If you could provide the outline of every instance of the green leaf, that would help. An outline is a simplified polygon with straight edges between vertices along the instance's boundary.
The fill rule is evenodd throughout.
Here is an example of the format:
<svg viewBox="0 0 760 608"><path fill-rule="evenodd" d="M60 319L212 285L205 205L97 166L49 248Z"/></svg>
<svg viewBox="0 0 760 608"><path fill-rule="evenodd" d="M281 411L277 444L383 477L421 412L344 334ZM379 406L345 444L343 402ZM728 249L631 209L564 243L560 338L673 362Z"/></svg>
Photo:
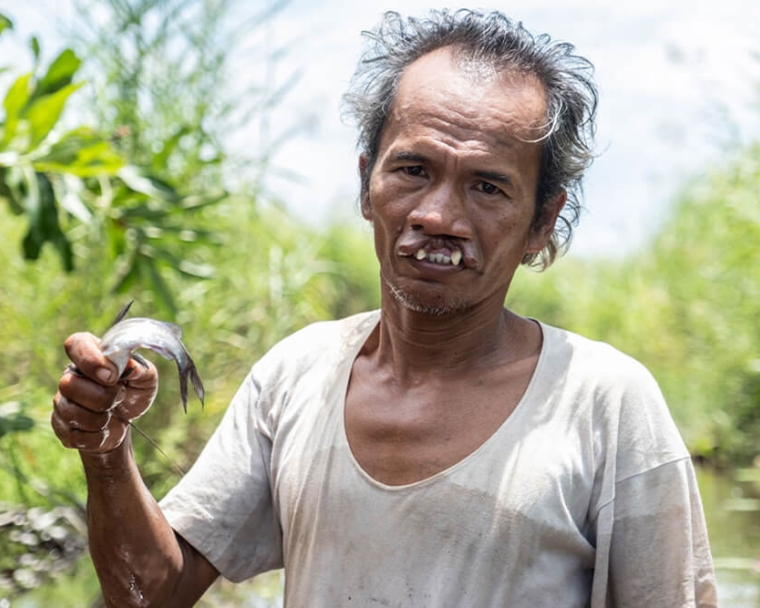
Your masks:
<svg viewBox="0 0 760 608"><path fill-rule="evenodd" d="M15 81L6 94L3 105L6 113L4 133L3 139L0 148L5 148L12 139L15 134L21 111L29 99L30 91L30 81L33 74L29 73L21 76Z"/></svg>
<svg viewBox="0 0 760 608"><path fill-rule="evenodd" d="M213 277L215 273L215 268L209 264L199 264L186 260L182 260L176 269L181 273L191 277L202 279L209 279Z"/></svg>
<svg viewBox="0 0 760 608"><path fill-rule="evenodd" d="M22 242L22 246L25 259L30 260L38 259L43 245L49 241L54 245L58 252L65 270L69 272L73 270L73 255L70 244L60 227L58 216L58 210L52 186L48 178L42 174L33 174L37 184L31 184L27 198L27 213L29 221L29 228Z"/></svg>
<svg viewBox="0 0 760 608"><path fill-rule="evenodd" d="M20 215L24 213L24 201L26 194L26 189L24 181L22 168L17 165L0 167L0 196L7 197L10 207L11 212L15 215Z"/></svg>
<svg viewBox="0 0 760 608"><path fill-rule="evenodd" d="M44 241L36 229L35 231L31 225L28 231L22 241L22 248L24 259L31 260L38 260Z"/></svg>
<svg viewBox="0 0 760 608"><path fill-rule="evenodd" d="M0 199L5 199L7 202L11 211L15 215L19 215L23 213L23 209L16 197L14 190L9 185L7 180L10 172L7 168L0 166Z"/></svg>
<svg viewBox="0 0 760 608"><path fill-rule="evenodd" d="M0 13L0 35L6 30L15 28L13 22L4 14Z"/></svg>
<svg viewBox="0 0 760 608"><path fill-rule="evenodd" d="M182 259L176 257L168 251L157 247L151 247L148 254L152 258L163 261L169 265L172 269L192 278L208 279L212 277L215 271L214 267L208 264L198 264Z"/></svg>
<svg viewBox="0 0 760 608"><path fill-rule="evenodd" d="M65 86L54 93L41 97L37 97L25 113L30 125L31 134L30 148L34 148L44 140L58 121L68 98L74 92L81 87L85 83L79 83Z"/></svg>
<svg viewBox="0 0 760 608"><path fill-rule="evenodd" d="M58 188L54 188L58 202L61 208L84 224L90 224L92 220L92 213L82 199L80 195L85 189L85 185L83 181L74 175L66 174L57 183Z"/></svg>
<svg viewBox="0 0 760 608"><path fill-rule="evenodd" d="M136 255L136 251L133 250L120 257L117 261L116 271L112 291L114 293L125 293L132 289L139 279L140 275L140 259Z"/></svg>
<svg viewBox="0 0 760 608"><path fill-rule="evenodd" d="M51 148L50 153L45 157L50 159L54 162L69 163L76 155L76 150L100 143L105 140L93 128L86 126L80 126L65 133L60 138ZM53 152L55 150L66 150L73 147L75 151L68 155L64 155L60 158L56 158Z"/></svg>
<svg viewBox="0 0 760 608"><path fill-rule="evenodd" d="M78 177L92 177L104 175L113 176L125 165L125 161L111 146L109 142L103 140L91 129L83 127L69 132L56 142L44 156L35 159L34 164L36 170L42 172L69 173Z"/></svg>
<svg viewBox="0 0 760 608"><path fill-rule="evenodd" d="M195 228L189 228L184 225L161 225L160 228L156 226L151 227L150 231L146 229L146 236L152 239L157 238L170 239L176 242L189 243L200 243L212 245L218 245L222 242L219 234L214 231Z"/></svg>
<svg viewBox="0 0 760 608"><path fill-rule="evenodd" d="M64 49L52 63L48 69L46 74L38 81L34 94L34 98L41 97L54 93L71 84L73 77L81 65L81 61L71 49Z"/></svg>
<svg viewBox="0 0 760 608"><path fill-rule="evenodd" d="M157 224L163 224L167 219L170 214L167 209L153 206L149 203L143 203L133 206L125 206L118 209L118 218L127 220L132 219L138 219L147 220ZM127 222L130 224L133 222Z"/></svg>
<svg viewBox="0 0 760 608"><path fill-rule="evenodd" d="M157 303L174 316L176 316L178 310L175 303L170 289L166 283L155 263L151 258L144 258L144 263L143 268L147 273L147 278L150 284L151 290L157 299Z"/></svg>
<svg viewBox="0 0 760 608"><path fill-rule="evenodd" d="M129 165L122 168L118 173L118 175L128 187L137 192L147 195L152 198L162 199L173 202L179 201L180 197L176 190L166 182L138 167L133 165Z"/></svg>
<svg viewBox="0 0 760 608"><path fill-rule="evenodd" d="M228 197L228 192L221 192L221 193L205 195L204 194L198 195L191 195L182 199L181 206L186 211L196 210L216 204Z"/></svg>
<svg viewBox="0 0 760 608"><path fill-rule="evenodd" d="M190 128L186 125L178 130L174 135L164 142L160 152L154 155L151 163L152 169L159 171L166 170L168 165L168 159L177 147L181 139L190 132Z"/></svg>
<svg viewBox="0 0 760 608"><path fill-rule="evenodd" d="M113 149L109 142L101 141L102 142L82 148L79 153L77 160L71 164L71 168L72 172L82 175L105 175L114 176L118 175L119 170L127 164L124 158Z"/></svg>
<svg viewBox="0 0 760 608"><path fill-rule="evenodd" d="M24 404L17 402L8 402L0 405L0 438L7 434L14 432L20 432L27 431L33 428L34 424L34 420L24 413Z"/></svg>
<svg viewBox="0 0 760 608"><path fill-rule="evenodd" d="M40 45L39 40L36 36L32 36L29 43L34 57L35 65L39 61L40 55Z"/></svg>

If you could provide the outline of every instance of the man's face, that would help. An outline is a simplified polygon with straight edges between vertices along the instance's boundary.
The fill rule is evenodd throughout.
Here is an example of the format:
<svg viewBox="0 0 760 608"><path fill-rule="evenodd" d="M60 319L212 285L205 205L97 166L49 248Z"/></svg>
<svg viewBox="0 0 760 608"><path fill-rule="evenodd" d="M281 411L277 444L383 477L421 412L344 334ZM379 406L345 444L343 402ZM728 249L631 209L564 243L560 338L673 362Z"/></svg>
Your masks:
<svg viewBox="0 0 760 608"><path fill-rule="evenodd" d="M565 196L558 197L539 227L532 228L541 152L540 145L527 142L539 138L545 115L544 89L535 78L509 72L500 74L477 65L459 64L446 47L425 55L409 66L401 80L393 107L382 131L376 160L370 175L366 176L366 156L360 162L364 183L362 201L363 215L373 223L376 249L384 285L405 307L422 312L446 314L489 302L501 306L515 270L526 253L540 251L545 244Z"/></svg>

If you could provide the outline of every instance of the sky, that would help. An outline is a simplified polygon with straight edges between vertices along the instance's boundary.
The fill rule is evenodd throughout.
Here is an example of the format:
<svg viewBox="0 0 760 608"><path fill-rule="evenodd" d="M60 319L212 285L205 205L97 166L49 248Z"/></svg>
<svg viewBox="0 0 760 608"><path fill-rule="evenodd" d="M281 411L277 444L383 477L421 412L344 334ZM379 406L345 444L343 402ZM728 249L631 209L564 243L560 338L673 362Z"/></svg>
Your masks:
<svg viewBox="0 0 760 608"><path fill-rule="evenodd" d="M741 0L604 1L600 0L515 0L511 2L469 7L502 10L536 34L547 32L554 38L575 44L577 52L594 62L600 95L596 148L599 155L587 176L582 219L570 251L575 256L616 256L641 248L667 217L676 194L710 169L728 161L737 148L760 139L760 40L760 2ZM277 150L267 181L268 189L301 217L317 224L334 217L359 219L356 207L358 184L354 127L342 121L340 104L361 50L361 30L372 28L386 9L414 15L446 5L417 0L360 2L344 0L293 0L255 35L271 48L288 48L287 54L274 66L266 67L242 55L235 76L243 84L248 78L265 79L274 88L296 72L300 79L281 104L230 142L234 149L262 148L296 124L308 124ZM50 54L60 39L60 26L70 26L75 15L69 0L0 0L0 12L7 12L17 22L16 41L24 41L33 33L40 35ZM273 0L247 0L240 5L250 12L271 4Z"/></svg>

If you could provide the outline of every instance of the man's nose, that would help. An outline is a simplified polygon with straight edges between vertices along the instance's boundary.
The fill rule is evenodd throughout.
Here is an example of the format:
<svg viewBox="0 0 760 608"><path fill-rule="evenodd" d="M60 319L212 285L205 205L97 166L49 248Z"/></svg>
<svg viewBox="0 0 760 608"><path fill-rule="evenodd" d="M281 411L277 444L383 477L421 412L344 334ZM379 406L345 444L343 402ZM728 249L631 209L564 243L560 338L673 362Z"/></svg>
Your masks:
<svg viewBox="0 0 760 608"><path fill-rule="evenodd" d="M412 228L419 230L429 235L443 235L467 239L472 238L472 229L465 195L453 184L442 182L431 186L421 193L417 205L413 208L408 217L408 221Z"/></svg>

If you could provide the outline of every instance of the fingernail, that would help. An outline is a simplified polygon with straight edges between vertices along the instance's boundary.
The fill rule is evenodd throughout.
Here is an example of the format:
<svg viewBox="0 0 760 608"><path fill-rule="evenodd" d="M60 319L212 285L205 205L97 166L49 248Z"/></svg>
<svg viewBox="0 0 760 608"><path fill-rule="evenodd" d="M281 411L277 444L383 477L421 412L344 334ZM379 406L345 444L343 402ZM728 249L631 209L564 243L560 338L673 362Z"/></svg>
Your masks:
<svg viewBox="0 0 760 608"><path fill-rule="evenodd" d="M112 372L106 368L99 368L96 373L96 377L100 380L104 382L110 382L113 376Z"/></svg>

